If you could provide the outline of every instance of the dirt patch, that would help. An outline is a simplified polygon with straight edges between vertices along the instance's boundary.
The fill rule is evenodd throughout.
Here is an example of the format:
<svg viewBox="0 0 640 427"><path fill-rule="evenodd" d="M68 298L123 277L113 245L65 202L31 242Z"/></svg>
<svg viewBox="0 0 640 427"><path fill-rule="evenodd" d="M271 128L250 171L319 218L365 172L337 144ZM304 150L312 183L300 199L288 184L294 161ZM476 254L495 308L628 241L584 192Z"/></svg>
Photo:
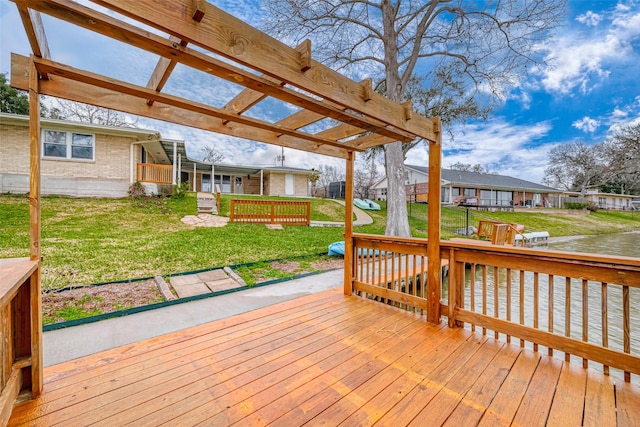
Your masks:
<svg viewBox="0 0 640 427"><path fill-rule="evenodd" d="M59 292L50 292L43 295L43 323L46 324L74 320L81 318L128 309L164 301L153 279L144 281L110 284L95 286L87 286Z"/></svg>

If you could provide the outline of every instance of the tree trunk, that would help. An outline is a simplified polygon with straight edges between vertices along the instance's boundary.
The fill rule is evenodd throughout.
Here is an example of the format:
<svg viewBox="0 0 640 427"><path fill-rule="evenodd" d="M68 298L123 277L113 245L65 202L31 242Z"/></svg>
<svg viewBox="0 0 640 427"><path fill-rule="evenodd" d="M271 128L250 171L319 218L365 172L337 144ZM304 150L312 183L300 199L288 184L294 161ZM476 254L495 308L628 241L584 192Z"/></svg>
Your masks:
<svg viewBox="0 0 640 427"><path fill-rule="evenodd" d="M389 144L385 145L385 167L387 179L387 217L385 234L390 236L411 237L411 234L408 221L406 202L406 192L404 170L404 155L401 142L394 142Z"/></svg>

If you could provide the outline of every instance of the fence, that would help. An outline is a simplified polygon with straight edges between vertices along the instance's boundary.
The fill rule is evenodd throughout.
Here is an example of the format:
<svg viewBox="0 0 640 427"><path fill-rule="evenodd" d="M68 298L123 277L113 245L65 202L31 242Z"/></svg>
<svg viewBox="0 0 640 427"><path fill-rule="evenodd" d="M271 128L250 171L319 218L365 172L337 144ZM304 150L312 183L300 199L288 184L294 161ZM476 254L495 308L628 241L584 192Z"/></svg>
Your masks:
<svg viewBox="0 0 640 427"><path fill-rule="evenodd" d="M306 201L290 201L258 200L231 199L230 220L234 222L297 225L310 225L310 202Z"/></svg>

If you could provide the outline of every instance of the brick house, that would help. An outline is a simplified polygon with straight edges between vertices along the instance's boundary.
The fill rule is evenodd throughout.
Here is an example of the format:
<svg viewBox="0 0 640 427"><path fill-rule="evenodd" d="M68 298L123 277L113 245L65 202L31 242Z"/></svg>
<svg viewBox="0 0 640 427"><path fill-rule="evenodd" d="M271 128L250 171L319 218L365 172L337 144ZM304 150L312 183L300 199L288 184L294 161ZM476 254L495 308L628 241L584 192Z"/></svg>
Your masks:
<svg viewBox="0 0 640 427"><path fill-rule="evenodd" d="M518 206L526 207L549 206L549 197L562 192L554 188L512 177L503 175L441 169L441 202L445 204L470 206L484 208L512 208ZM421 202L426 202L428 191L428 167L405 165L407 200ZM375 195L376 200L386 200L387 181L386 177L374 185Z"/></svg>
<svg viewBox="0 0 640 427"><path fill-rule="evenodd" d="M309 176L313 171L298 168L213 165L189 159L184 142L162 138L158 132L144 129L105 126L61 120L42 118L41 123L42 132L41 146L42 193L74 196L97 197L126 197L130 185L137 181L142 182L150 193L159 193L162 186L171 186L187 180L192 191L212 191L211 176L214 175L214 185L219 183L222 193L305 196L309 195ZM29 117L0 112L0 193L27 193L29 188Z"/></svg>

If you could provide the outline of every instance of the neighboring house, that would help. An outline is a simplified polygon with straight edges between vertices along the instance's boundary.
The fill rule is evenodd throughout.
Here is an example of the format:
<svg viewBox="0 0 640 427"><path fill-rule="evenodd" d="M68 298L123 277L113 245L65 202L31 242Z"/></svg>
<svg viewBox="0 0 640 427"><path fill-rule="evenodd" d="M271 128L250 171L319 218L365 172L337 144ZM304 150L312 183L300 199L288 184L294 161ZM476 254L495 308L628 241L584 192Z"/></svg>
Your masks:
<svg viewBox="0 0 640 427"><path fill-rule="evenodd" d="M163 186L169 186L188 181L190 190L210 192L215 191L215 184L219 184L221 192L241 194L309 196L309 177L314 171L295 168L218 165L207 164L187 158L185 142L161 138L158 132L141 129L103 126L62 120L41 119L41 153L42 193L75 196L123 197L127 195L129 186L136 181L142 182L150 193L159 193ZM0 113L0 192L25 193L29 191L29 116ZM214 187L211 181L214 175Z"/></svg>
<svg viewBox="0 0 640 427"><path fill-rule="evenodd" d="M560 194L561 191L554 188L508 176L446 169L441 169L441 202L445 204L492 208L512 208L516 206L525 206L529 207L542 206L551 206L549 200L550 196ZM405 165L405 181L408 201L426 201L428 190L428 168L414 165ZM377 200L386 200L387 180L384 178L374 186Z"/></svg>
<svg viewBox="0 0 640 427"><path fill-rule="evenodd" d="M631 195L627 195L607 193L602 193L595 189L593 190L587 190L583 196L588 202L592 202L601 209L622 210L627 210L632 209L635 196Z"/></svg>

